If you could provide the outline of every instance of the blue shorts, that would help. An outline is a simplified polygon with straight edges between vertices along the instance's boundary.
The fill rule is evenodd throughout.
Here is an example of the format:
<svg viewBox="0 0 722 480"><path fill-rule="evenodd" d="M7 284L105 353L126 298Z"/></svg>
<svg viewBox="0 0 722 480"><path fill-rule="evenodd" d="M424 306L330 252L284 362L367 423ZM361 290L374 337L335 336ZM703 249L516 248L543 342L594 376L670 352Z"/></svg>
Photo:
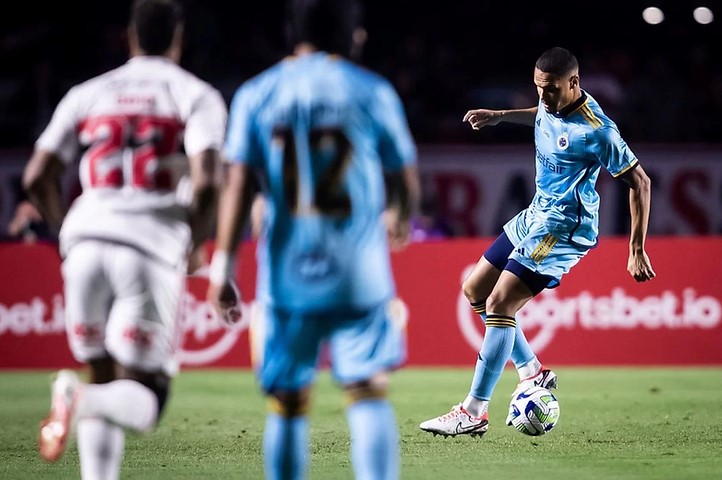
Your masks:
<svg viewBox="0 0 722 480"><path fill-rule="evenodd" d="M392 314L388 302L372 309L356 311L330 311L322 313L299 313L271 307L258 308L258 318L252 321L251 334L254 368L261 388L267 393L278 391L298 391L311 385L315 380L320 363L321 353L327 354L333 376L340 384L349 384L369 379L376 374L398 368L406 359L406 335L404 322Z"/></svg>
<svg viewBox="0 0 722 480"><path fill-rule="evenodd" d="M562 277L588 253L589 248L570 242L567 235L558 236L548 231L544 223L540 222L529 222L526 209L511 219L504 227L504 231L483 255L492 265L501 270L509 270L522 280L530 289L535 296L545 288L554 288L559 286Z"/></svg>

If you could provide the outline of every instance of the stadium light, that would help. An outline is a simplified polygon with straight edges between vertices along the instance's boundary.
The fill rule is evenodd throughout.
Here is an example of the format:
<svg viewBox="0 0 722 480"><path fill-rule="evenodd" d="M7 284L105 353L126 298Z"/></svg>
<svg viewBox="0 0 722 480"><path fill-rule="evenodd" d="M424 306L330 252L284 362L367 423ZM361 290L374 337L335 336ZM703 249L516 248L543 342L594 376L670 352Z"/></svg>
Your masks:
<svg viewBox="0 0 722 480"><path fill-rule="evenodd" d="M698 6L693 11L693 17L695 21L699 24L706 25L712 23L714 19L714 15L711 9L707 7L703 6Z"/></svg>
<svg viewBox="0 0 722 480"><path fill-rule="evenodd" d="M658 7L651 6L645 8L642 12L642 17L645 22L651 25L655 25L659 24L664 21L664 12Z"/></svg>

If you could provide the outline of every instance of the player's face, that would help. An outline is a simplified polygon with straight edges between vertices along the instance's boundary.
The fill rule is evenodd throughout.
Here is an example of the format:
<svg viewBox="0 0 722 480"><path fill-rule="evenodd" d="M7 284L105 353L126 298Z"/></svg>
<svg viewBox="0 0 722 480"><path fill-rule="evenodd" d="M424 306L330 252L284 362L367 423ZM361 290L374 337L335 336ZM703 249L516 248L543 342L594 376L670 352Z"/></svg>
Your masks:
<svg viewBox="0 0 722 480"><path fill-rule="evenodd" d="M575 87L578 83L578 77L574 74L562 77L542 71L535 67L534 74L534 82L536 86L538 94L547 112L556 113L574 101L575 97Z"/></svg>

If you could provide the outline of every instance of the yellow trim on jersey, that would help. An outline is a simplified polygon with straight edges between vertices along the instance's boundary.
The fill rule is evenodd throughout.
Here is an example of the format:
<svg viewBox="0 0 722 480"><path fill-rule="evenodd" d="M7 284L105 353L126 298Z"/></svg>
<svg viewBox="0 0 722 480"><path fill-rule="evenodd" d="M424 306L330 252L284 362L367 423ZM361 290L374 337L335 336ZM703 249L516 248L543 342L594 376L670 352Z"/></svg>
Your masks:
<svg viewBox="0 0 722 480"><path fill-rule="evenodd" d="M603 123L593 112L585 102L580 108L579 111L583 118L595 129L601 127Z"/></svg>
<svg viewBox="0 0 722 480"><path fill-rule="evenodd" d="M538 264L545 258L546 258L558 240L558 238L548 233L542 240L532 253L530 257L534 262Z"/></svg>
<svg viewBox="0 0 722 480"><path fill-rule="evenodd" d="M573 110L568 113L567 116L574 114L576 112L584 106L587 105L588 99L586 99L583 103L578 106Z"/></svg>
<svg viewBox="0 0 722 480"><path fill-rule="evenodd" d="M638 164L638 160L636 157L626 168L614 175L612 177L616 178L622 175L634 167Z"/></svg>

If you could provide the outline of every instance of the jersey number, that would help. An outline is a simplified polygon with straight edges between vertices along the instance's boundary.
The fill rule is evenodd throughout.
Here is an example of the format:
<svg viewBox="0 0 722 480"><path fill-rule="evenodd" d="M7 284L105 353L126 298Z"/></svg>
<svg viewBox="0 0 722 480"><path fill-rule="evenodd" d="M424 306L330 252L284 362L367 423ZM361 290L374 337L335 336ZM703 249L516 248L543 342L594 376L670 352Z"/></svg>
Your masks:
<svg viewBox="0 0 722 480"><path fill-rule="evenodd" d="M163 165L163 160L179 149L179 136L183 126L178 120L170 118L130 115L96 117L83 122L80 129L80 137L82 144L87 146L86 157L89 182L92 187L105 187L118 188L125 185L146 189L172 189L172 175L170 169Z"/></svg>
<svg viewBox="0 0 722 480"><path fill-rule="evenodd" d="M301 206L299 199L299 169L296 145L293 132L290 128L275 128L273 132L274 144L280 147L283 153L283 170L284 192L288 208L293 212L297 214L309 208L322 214L332 216L348 216L351 211L351 203L350 198L343 184L344 174L351 158L352 147L350 142L342 130L338 129L315 129L310 131L308 141L309 148L312 159L311 163L313 170L314 184L312 206Z"/></svg>

